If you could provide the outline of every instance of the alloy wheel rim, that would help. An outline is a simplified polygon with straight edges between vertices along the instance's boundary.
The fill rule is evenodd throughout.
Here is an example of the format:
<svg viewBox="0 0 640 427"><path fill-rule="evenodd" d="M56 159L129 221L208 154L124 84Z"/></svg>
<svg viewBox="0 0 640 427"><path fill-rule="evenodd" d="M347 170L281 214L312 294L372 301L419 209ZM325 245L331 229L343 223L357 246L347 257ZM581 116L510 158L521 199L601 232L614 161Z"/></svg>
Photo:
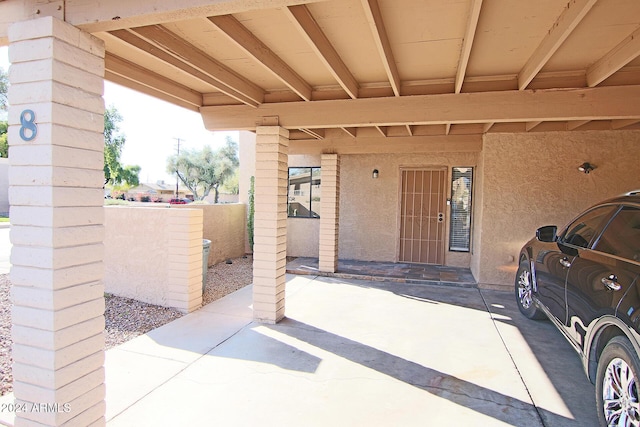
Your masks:
<svg viewBox="0 0 640 427"><path fill-rule="evenodd" d="M640 426L640 405L638 399L638 386L637 381L631 368L625 361L620 358L614 358L607 366L603 382L602 396L603 398L603 409L606 422L608 426L623 426L636 427Z"/></svg>
<svg viewBox="0 0 640 427"><path fill-rule="evenodd" d="M530 277L530 272L527 270L523 270L519 276L518 281L518 296L521 304L524 309L530 308L532 303L532 289Z"/></svg>

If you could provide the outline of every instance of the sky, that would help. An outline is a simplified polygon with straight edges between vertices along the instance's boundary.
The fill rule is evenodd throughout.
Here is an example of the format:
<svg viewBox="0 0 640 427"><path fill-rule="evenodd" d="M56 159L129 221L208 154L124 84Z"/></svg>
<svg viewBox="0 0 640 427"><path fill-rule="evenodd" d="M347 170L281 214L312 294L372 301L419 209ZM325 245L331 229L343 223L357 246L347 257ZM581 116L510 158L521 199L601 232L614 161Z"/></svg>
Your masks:
<svg viewBox="0 0 640 427"><path fill-rule="evenodd" d="M141 165L140 181L153 183L162 180L168 183L175 183L175 175L166 173L166 159L176 152L178 142L180 138L180 149L200 149L207 144L216 150L226 142L226 136L230 136L233 140L238 141L238 132L209 132L204 127L200 114L109 82L105 80L105 107L115 106L123 119L119 124L121 133L125 136L126 140L120 161L125 165ZM0 47L0 67L7 71L9 68L8 47Z"/></svg>

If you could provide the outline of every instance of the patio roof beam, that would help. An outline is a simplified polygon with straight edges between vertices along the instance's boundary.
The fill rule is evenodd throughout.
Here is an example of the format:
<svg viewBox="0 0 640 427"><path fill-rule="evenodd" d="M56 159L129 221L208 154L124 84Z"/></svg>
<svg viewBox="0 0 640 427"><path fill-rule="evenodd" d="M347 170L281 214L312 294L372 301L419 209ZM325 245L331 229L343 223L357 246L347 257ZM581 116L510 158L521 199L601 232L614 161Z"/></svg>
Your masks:
<svg viewBox="0 0 640 427"><path fill-rule="evenodd" d="M156 46L148 41L129 31L125 30L119 30L108 33L111 35L143 51L159 60L169 64L181 71L208 84L228 96L248 105L255 107L258 103L250 99L228 86L215 79L209 75L188 64Z"/></svg>
<svg viewBox="0 0 640 427"><path fill-rule="evenodd" d="M229 88L234 92L240 95L240 100L249 105L256 105L264 102L264 91L256 85L240 76L202 51L197 49L175 34L160 25L133 28L131 31L137 34L178 59L189 64L203 73L208 75L220 83L222 88Z"/></svg>
<svg viewBox="0 0 640 427"><path fill-rule="evenodd" d="M253 130L263 116L278 117L280 126L291 129L338 128L382 126L427 125L473 123L502 123L517 122L640 119L640 85L632 85L560 90L538 90L490 92L376 98L274 103L263 104L255 109L244 106L208 106L200 108L206 128L210 130ZM619 102L620 98L628 101Z"/></svg>
<svg viewBox="0 0 640 427"><path fill-rule="evenodd" d="M355 138L357 135L357 128L353 127L349 128L350 127L341 127L341 129L349 135Z"/></svg>
<svg viewBox="0 0 640 427"><path fill-rule="evenodd" d="M587 70L586 77L588 86L593 87L599 84L640 55L640 28L639 28L594 64Z"/></svg>
<svg viewBox="0 0 640 427"><path fill-rule="evenodd" d="M305 101L311 101L312 87L301 77L294 71L279 57L235 18L230 15L211 17L207 19L232 41L258 62L271 72Z"/></svg>
<svg viewBox="0 0 640 427"><path fill-rule="evenodd" d="M553 55L560 47L595 4L598 0L570 0L564 10L553 25L534 53L529 59L521 71L518 76L518 86L520 90L524 90Z"/></svg>
<svg viewBox="0 0 640 427"><path fill-rule="evenodd" d="M482 0L474 0L469 13L469 18L458 65L455 83L455 93L460 93L463 85L467 67L473 44L482 6Z"/></svg>
<svg viewBox="0 0 640 427"><path fill-rule="evenodd" d="M413 154L420 153L445 152L480 152L482 148L482 135L440 135L436 136L406 136L389 138L381 136L369 137L341 137L319 140L311 139L291 140L289 144L289 155L316 155L322 153L351 154L368 154L372 153L383 154L409 153Z"/></svg>
<svg viewBox="0 0 640 427"><path fill-rule="evenodd" d="M630 119L628 120L613 120L611 124L612 129L616 130L619 129L634 125L640 122L640 119Z"/></svg>
<svg viewBox="0 0 640 427"><path fill-rule="evenodd" d="M374 40L387 75L395 96L400 96L400 88L401 84L398 70L384 24L379 5L377 0L362 0L363 9L368 22L371 29Z"/></svg>
<svg viewBox="0 0 640 427"><path fill-rule="evenodd" d="M105 58L105 79L130 87L133 86L137 90L152 96L158 97L169 102L174 103L191 110L198 111L202 103L202 95L186 87L172 81L163 76L140 67L124 59L112 54L106 53Z"/></svg>
<svg viewBox="0 0 640 427"><path fill-rule="evenodd" d="M110 31L127 28L165 23L211 16L224 15L268 8L274 8L321 2L326 0L220 0L216 1L206 0L157 0L152 3L127 0L112 0L100 2L100 7L96 8L94 0L64 1L64 20L69 23L90 33L101 31ZM7 1L0 1L0 45L7 45L7 30L10 23L22 21L36 17L33 2ZM44 4L48 2L39 2Z"/></svg>
<svg viewBox="0 0 640 427"><path fill-rule="evenodd" d="M567 130L574 130L590 122L590 120L581 120L579 121L569 121L567 124Z"/></svg>
<svg viewBox="0 0 640 427"><path fill-rule="evenodd" d="M359 86L356 80L346 66L335 49L309 11L305 5L300 5L296 6L289 6L286 10L302 34L307 40L318 56L321 61L325 64L332 75L349 96L354 99L358 97Z"/></svg>
<svg viewBox="0 0 640 427"><path fill-rule="evenodd" d="M526 132L530 132L531 131L543 122L541 121L535 121L531 122L527 122L525 126Z"/></svg>

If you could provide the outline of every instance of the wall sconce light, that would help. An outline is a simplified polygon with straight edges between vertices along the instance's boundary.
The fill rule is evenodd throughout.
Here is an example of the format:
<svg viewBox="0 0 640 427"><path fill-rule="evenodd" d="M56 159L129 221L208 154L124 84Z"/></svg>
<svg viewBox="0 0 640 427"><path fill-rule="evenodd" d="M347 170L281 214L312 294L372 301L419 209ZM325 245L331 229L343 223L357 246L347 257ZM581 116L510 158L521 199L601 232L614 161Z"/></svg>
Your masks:
<svg viewBox="0 0 640 427"><path fill-rule="evenodd" d="M588 162L586 162L584 163L578 167L578 170L586 174L588 174L593 170L596 168Z"/></svg>
<svg viewBox="0 0 640 427"><path fill-rule="evenodd" d="M379 173L378 169L374 169L372 173L372 177L373 179L377 179L379 175Z"/></svg>

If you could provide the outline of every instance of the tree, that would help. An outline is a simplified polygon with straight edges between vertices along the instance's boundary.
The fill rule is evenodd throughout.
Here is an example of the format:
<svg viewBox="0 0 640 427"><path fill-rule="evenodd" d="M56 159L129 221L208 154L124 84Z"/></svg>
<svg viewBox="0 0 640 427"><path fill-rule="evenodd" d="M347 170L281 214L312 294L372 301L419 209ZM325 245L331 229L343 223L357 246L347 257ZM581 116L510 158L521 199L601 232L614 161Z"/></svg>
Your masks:
<svg viewBox="0 0 640 427"><path fill-rule="evenodd" d="M121 134L118 124L122 121L122 117L114 106L112 106L105 110L104 119L104 166L105 184L117 185L125 183L131 187L139 185L139 178L140 166L123 166L120 161L120 156L126 140L125 136Z"/></svg>
<svg viewBox="0 0 640 427"><path fill-rule="evenodd" d="M8 88L9 84L7 71L6 73L3 68L0 67L0 111L6 111L8 104Z"/></svg>
<svg viewBox="0 0 640 427"><path fill-rule="evenodd" d="M6 111L8 105L7 101L8 81L8 76L6 72L0 66L0 111ZM8 138L7 134L8 130L8 122L0 120L0 158L4 158L8 157Z"/></svg>
<svg viewBox="0 0 640 427"><path fill-rule="evenodd" d="M167 173L176 173L185 186L191 190L196 200L201 200L208 196L212 189L215 195L214 202L218 203L219 193L219 187L234 174L239 164L237 143L228 136L224 147L214 151L207 145L201 150L183 150L179 155L173 155L167 159Z"/></svg>
<svg viewBox="0 0 640 427"><path fill-rule="evenodd" d="M8 138L7 140L8 122L6 121L0 121L0 158L4 158L8 157Z"/></svg>

